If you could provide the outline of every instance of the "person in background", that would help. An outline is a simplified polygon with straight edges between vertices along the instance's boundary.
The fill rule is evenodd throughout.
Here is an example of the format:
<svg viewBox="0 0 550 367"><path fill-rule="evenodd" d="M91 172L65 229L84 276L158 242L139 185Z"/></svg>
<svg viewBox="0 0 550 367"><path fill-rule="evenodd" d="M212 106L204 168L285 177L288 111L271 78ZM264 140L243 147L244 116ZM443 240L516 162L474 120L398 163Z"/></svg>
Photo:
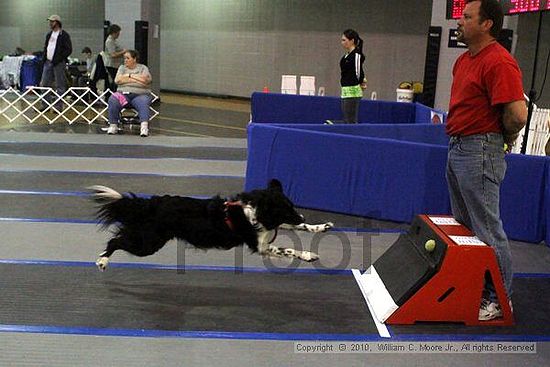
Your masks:
<svg viewBox="0 0 550 367"><path fill-rule="evenodd" d="M501 302L511 302L513 272L510 248L500 217L500 186L506 171L504 144L512 145L527 121L527 110L524 98L521 72L515 59L497 41L503 22L503 11L498 0L468 0L458 24L457 39L466 44L469 49L457 58L453 70L453 78L446 131L450 138L446 173L453 215L456 220L470 229L482 241L494 249L509 300L498 300L491 278L486 280L479 312L479 320L484 321L502 317Z"/></svg>
<svg viewBox="0 0 550 367"><path fill-rule="evenodd" d="M107 133L111 135L117 134L121 111L126 105L130 105L137 110L140 123L140 136L144 137L148 136L149 132L150 104L151 106L152 98L150 87L152 79L151 75L147 66L138 63L139 53L134 50L129 50L124 53L124 64L119 67L115 79L119 89L108 98L108 110L109 126Z"/></svg>
<svg viewBox="0 0 550 367"><path fill-rule="evenodd" d="M15 53L12 55L17 56L23 56L28 54L25 50L20 47L16 47Z"/></svg>
<svg viewBox="0 0 550 367"><path fill-rule="evenodd" d="M344 123L358 123L359 104L363 96L363 90L367 88L365 75L363 69L363 65L365 58L363 51L363 41L355 30L351 29L347 29L342 33L341 44L345 51L345 55L340 59L341 79L341 104ZM326 120L326 124L332 124L336 121Z"/></svg>
<svg viewBox="0 0 550 367"><path fill-rule="evenodd" d="M110 76L112 81L113 81L109 87L113 92L116 91L117 86L114 80L116 76L119 66L122 64L124 52L128 51L124 49L119 45L118 41L121 31L121 27L116 24L112 24L108 30L108 36L105 42L105 52L104 63Z"/></svg>
<svg viewBox="0 0 550 367"><path fill-rule="evenodd" d="M72 52L72 44L70 36L66 31L62 29L62 23L59 15L52 15L47 19L49 22L50 31L47 33L44 46L44 53L45 57L42 76L40 87L52 87L54 82L56 86L57 94L61 96L67 89L67 81L65 73L67 59ZM55 106L58 111L63 111L63 102L61 101ZM42 110L46 109L47 105L43 102ZM53 100L53 96L46 96L49 100Z"/></svg>
<svg viewBox="0 0 550 367"><path fill-rule="evenodd" d="M88 77L91 73L92 67L93 67L94 61L91 48L89 47L84 47L81 52L83 56L84 60L86 64L86 70Z"/></svg>

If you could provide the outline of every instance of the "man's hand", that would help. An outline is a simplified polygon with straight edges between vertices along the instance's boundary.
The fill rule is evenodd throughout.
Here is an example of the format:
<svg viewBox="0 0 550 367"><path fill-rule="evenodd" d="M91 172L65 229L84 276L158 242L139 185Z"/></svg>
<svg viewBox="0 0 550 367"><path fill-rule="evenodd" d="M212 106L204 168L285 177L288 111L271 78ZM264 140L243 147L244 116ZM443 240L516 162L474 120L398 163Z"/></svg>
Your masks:
<svg viewBox="0 0 550 367"><path fill-rule="evenodd" d="M504 143L505 143L509 146L515 145L514 144L517 139L519 135L519 131L518 133L512 134L507 134L503 135L504 139Z"/></svg>
<svg viewBox="0 0 550 367"><path fill-rule="evenodd" d="M505 134L503 135L504 141L504 149L505 153L510 153L519 135L519 133L514 133L516 134Z"/></svg>

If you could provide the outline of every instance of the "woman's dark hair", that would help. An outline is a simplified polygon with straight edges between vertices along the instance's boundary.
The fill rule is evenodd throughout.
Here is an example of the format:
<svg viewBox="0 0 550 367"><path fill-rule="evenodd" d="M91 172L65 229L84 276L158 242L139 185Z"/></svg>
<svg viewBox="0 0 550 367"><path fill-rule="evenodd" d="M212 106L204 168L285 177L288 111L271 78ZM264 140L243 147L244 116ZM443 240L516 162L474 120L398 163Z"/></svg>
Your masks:
<svg viewBox="0 0 550 367"><path fill-rule="evenodd" d="M482 22L486 20L492 20L493 24L491 28L490 33L494 38L498 38L502 28L503 24L503 20L504 16L502 7L498 0L468 0L467 3L478 1L480 2L480 11L479 9L480 21Z"/></svg>
<svg viewBox="0 0 550 367"><path fill-rule="evenodd" d="M115 33L117 33L121 31L121 27L120 26L116 24L111 24L113 25L110 25L108 30L108 34L111 35Z"/></svg>
<svg viewBox="0 0 550 367"><path fill-rule="evenodd" d="M343 32L343 34L347 39L352 40L353 40L356 47L356 48L360 54L364 54L362 49L363 45L363 41L359 36L359 35L355 30L351 29L348 29Z"/></svg>
<svg viewBox="0 0 550 367"><path fill-rule="evenodd" d="M136 61L139 61L139 52L136 50L128 50L125 52L129 53L132 58L136 59Z"/></svg>
<svg viewBox="0 0 550 367"><path fill-rule="evenodd" d="M87 46L83 48L81 53L87 53L92 54L92 52L90 48L91 47L87 47Z"/></svg>

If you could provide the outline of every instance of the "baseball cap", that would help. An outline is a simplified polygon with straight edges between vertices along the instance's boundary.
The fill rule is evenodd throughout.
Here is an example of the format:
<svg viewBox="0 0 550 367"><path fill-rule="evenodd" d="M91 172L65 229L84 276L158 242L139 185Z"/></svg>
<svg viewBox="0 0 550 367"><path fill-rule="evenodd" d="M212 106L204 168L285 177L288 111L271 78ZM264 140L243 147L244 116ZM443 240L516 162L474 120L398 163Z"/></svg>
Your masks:
<svg viewBox="0 0 550 367"><path fill-rule="evenodd" d="M61 21L61 19L59 15L53 14L55 15L51 15L48 19L47 17L47 20L52 21L62 22Z"/></svg>

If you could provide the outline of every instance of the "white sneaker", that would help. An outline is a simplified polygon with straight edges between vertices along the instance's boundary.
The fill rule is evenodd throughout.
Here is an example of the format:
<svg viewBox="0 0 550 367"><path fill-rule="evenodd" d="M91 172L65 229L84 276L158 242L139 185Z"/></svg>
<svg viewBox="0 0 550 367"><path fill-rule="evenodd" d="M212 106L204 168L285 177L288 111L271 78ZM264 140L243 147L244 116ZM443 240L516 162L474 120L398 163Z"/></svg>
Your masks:
<svg viewBox="0 0 550 367"><path fill-rule="evenodd" d="M116 124L110 124L108 129L107 130L107 134L112 135L117 134L118 132L118 125Z"/></svg>
<svg viewBox="0 0 550 367"><path fill-rule="evenodd" d="M479 310L478 321L487 321L502 317L503 315L502 310L500 304L490 301L486 299L482 299L481 305Z"/></svg>
<svg viewBox="0 0 550 367"><path fill-rule="evenodd" d="M148 122L141 122L140 135L142 137L147 137L149 133L148 124Z"/></svg>

